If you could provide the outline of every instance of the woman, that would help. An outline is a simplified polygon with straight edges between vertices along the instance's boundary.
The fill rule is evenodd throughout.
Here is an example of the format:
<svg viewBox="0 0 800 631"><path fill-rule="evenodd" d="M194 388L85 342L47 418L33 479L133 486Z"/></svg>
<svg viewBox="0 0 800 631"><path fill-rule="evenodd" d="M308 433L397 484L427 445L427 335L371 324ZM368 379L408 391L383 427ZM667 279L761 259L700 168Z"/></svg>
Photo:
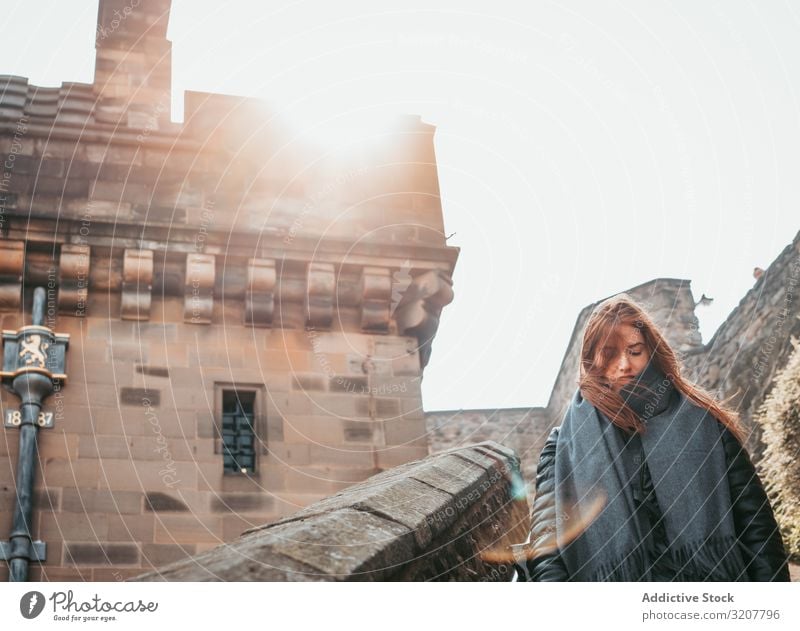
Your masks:
<svg viewBox="0 0 800 631"><path fill-rule="evenodd" d="M598 304L591 315L583 336L579 384L560 427L553 429L541 453L536 480L537 495L532 512L531 543L534 555L526 564L531 581L789 581L788 560L773 512L746 450L736 414L714 400L712 396L682 377L677 357L648 315L625 293Z"/></svg>

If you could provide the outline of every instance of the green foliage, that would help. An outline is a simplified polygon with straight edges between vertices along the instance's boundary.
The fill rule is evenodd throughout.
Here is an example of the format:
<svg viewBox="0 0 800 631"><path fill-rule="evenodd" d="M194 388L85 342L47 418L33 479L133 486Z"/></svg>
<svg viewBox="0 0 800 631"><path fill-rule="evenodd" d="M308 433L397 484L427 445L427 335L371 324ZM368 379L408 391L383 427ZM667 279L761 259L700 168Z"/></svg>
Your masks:
<svg viewBox="0 0 800 631"><path fill-rule="evenodd" d="M794 348L786 365L777 375L771 391L759 409L756 420L762 426L765 449L763 457L758 465L759 475L764 482L767 493L774 509L785 545L793 561L800 561L800 343L793 337L790 342Z"/></svg>

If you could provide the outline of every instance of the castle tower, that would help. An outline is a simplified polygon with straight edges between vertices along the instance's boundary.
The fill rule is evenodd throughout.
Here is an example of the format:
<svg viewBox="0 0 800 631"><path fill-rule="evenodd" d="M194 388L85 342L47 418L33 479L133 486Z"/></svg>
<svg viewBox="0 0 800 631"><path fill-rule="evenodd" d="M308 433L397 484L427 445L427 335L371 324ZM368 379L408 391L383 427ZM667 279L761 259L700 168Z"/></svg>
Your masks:
<svg viewBox="0 0 800 631"><path fill-rule="evenodd" d="M413 116L391 121L380 144L367 144L339 160L291 142L263 104L252 99L194 92L185 94L185 123L170 123L170 42L166 40L169 0L101 0L98 15L95 84L64 83L60 88L37 88L18 76L0 76L0 314L4 330L16 330L29 320L33 289L46 288L45 325L70 336L65 382L44 404L53 415L53 427L40 429L31 537L47 543L47 560L31 567L32 580L115 580L235 539L246 528L278 518L385 469L428 454L420 386L442 308L453 299L451 278L459 250L445 243L431 127ZM5 426L0 444L0 539L8 540L14 501L17 429ZM0 398L4 414L20 405L14 394L5 390Z"/></svg>

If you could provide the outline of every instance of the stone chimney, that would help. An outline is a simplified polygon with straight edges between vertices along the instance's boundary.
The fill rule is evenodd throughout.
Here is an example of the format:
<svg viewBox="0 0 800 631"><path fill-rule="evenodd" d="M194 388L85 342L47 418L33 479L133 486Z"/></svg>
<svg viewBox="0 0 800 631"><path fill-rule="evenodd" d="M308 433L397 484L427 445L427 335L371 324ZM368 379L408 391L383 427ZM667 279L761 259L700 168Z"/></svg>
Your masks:
<svg viewBox="0 0 800 631"><path fill-rule="evenodd" d="M171 0L100 0L95 38L96 58L94 89L96 96L95 116L97 121L150 130L164 129L170 125L171 76L171 42L166 39Z"/></svg>

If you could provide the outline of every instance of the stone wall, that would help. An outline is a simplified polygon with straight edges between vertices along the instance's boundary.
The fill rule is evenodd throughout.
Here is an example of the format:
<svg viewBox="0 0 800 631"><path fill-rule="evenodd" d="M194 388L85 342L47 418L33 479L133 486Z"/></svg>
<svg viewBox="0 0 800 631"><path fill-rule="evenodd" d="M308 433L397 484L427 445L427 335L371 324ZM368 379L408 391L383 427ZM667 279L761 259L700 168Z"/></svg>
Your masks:
<svg viewBox="0 0 800 631"><path fill-rule="evenodd" d="M792 349L790 336L800 337L800 233L797 234L743 298L707 344L702 344L689 280L657 279L627 290L650 313L682 360L687 377L722 398L730 398L731 405L738 409L750 437L747 445L755 460L761 457L760 429L753 422L754 414L769 392L775 375L787 362ZM520 455L525 478L532 487L539 455L550 428L560 423L568 403L577 386L579 356L584 327L597 301L584 308L578 316L548 402L547 407L473 410L452 410L425 412L432 453L476 440L491 439L512 448Z"/></svg>
<svg viewBox="0 0 800 631"><path fill-rule="evenodd" d="M171 322L131 323L90 316L83 318L61 318L57 330L71 334L67 385L46 402L45 409L55 413L55 429L40 430L33 536L48 543L47 563L33 569L32 578L51 580L109 579L109 563L122 576L231 540L251 526L277 519L377 472L427 454L419 381L407 368L417 355L415 350L406 362L391 359L410 343L402 338L322 331L313 338L306 331L260 330L211 324L198 331L195 325ZM248 476L223 473L220 433L220 388L234 384L257 390L257 467ZM0 429L0 537L7 538L11 530L18 431ZM90 311L105 314L114 310L101 295L90 299ZM0 399L3 410L18 408L18 398L3 389ZM367 356L385 370L364 372L361 367ZM6 316L3 328L19 328L19 316Z"/></svg>
<svg viewBox="0 0 800 631"><path fill-rule="evenodd" d="M685 354L702 347L698 321L695 314L695 303L688 280L660 278L642 284L625 291L647 310L657 325L662 329L669 344L681 355ZM554 424L560 423L569 402L577 387L579 371L580 353L584 329L594 307L611 295L587 306L579 313L546 408Z"/></svg>
<svg viewBox="0 0 800 631"><path fill-rule="evenodd" d="M771 390L775 376L787 363L792 351L790 337L800 338L800 233L798 233L755 283L705 346L686 357L685 362L690 377L722 398L730 398L731 405L738 410L749 435L748 446L756 459L760 458L763 448L760 429L753 421L756 411Z"/></svg>
<svg viewBox="0 0 800 631"><path fill-rule="evenodd" d="M381 144L353 141L346 158L297 141L261 101L196 91L185 94L185 123L169 121L171 45L166 38L170 0L144 0L122 19L116 14L132 8L119 0L99 1L95 83L40 88L17 76L0 76L0 316L4 330L29 325L33 288L47 289L46 326L70 336L65 386L44 403L55 414L55 428L41 431L32 535L48 544L46 563L32 566L32 580L113 580L190 555L237 537L243 530L284 516L380 471L428 455L420 383L443 307L453 300L452 275L459 249L445 245L432 127L413 116L388 121ZM255 398L256 471L224 474L221 432L222 390L250 391ZM0 429L0 538L9 537L17 461L17 429ZM3 389L0 412L18 408L18 397Z"/></svg>
<svg viewBox="0 0 800 631"><path fill-rule="evenodd" d="M502 556L510 554L509 545L524 542L529 529L528 508L524 495L519 493L519 461L513 452L493 442L485 442L396 467L311 506L283 520L247 531L240 539L186 560L177 562L133 579L141 581L291 581L466 580L508 581L512 574L511 565ZM496 552L501 558L490 556Z"/></svg>
<svg viewBox="0 0 800 631"><path fill-rule="evenodd" d="M464 447L476 442L491 440L510 448L518 455L521 461L521 469L524 481L529 485L529 499L533 499L533 487L539 455L552 425L552 422L545 408L510 408L489 410L462 410L426 412L425 416L431 453L437 453L454 448Z"/></svg>
<svg viewBox="0 0 800 631"><path fill-rule="evenodd" d="M553 388L547 407L471 410L432 411L425 414L428 433L432 453L477 441L491 439L512 449L521 457L521 468L528 486L529 499L533 500L535 476L539 455L551 428L560 423L567 405L577 386L580 347L584 328L597 301L583 309L578 316ZM682 354L701 348L697 319L694 314L694 304L689 281L674 279L657 279L627 290L629 294L647 309L657 324L661 326L670 344Z"/></svg>

